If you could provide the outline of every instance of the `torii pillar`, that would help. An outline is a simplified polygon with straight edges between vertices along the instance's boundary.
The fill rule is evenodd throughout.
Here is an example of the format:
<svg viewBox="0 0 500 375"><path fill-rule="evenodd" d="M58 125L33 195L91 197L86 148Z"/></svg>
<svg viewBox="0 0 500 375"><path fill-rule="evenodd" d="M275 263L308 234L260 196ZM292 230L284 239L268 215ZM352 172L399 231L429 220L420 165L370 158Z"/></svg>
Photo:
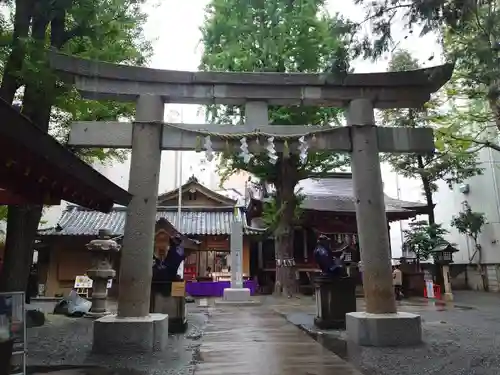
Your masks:
<svg viewBox="0 0 500 375"><path fill-rule="evenodd" d="M364 266L363 275L363 284L366 307L366 312L354 312L346 314L346 328L349 340L360 345L371 346L396 346L415 345L422 341L421 320L419 315L402 312L397 312L393 287L390 254L389 234L387 230L383 184L381 176L377 130L374 117L374 109L371 101L364 99L357 99L350 102L347 114L347 122L351 130L352 151L351 158L357 226L361 252L361 260Z"/></svg>
<svg viewBox="0 0 500 375"><path fill-rule="evenodd" d="M159 177L161 161L161 152L160 145L164 112L164 102L161 96L149 95L140 95L136 103L136 122L132 125L131 144L132 149L129 182L129 191L133 196L128 208L120 264L118 310L117 315L110 315L94 321L94 330L93 351L101 354L127 351L140 352L162 351L166 348L168 340L168 314L149 313L151 286L153 253Z"/></svg>

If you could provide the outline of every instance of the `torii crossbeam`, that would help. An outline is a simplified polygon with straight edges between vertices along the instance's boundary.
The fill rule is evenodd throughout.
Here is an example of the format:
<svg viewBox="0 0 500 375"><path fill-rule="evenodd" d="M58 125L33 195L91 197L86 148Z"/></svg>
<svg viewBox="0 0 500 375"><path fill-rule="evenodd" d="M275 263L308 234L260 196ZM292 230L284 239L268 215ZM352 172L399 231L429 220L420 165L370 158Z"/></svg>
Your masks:
<svg viewBox="0 0 500 375"><path fill-rule="evenodd" d="M230 142L222 142L220 135L255 132L255 138L264 132L286 138L292 135L317 133L316 150L346 152L351 154L357 222L362 261L364 265L363 280L367 312L348 314L347 327L350 338L362 344L381 345L419 341L421 337L420 317L396 312L392 282L389 244L379 157L379 152L428 153L434 150L432 131L428 129L376 128L373 108L388 108L421 107L451 76L453 66L447 65L407 72L360 74L349 74L340 81L333 80L329 75L319 74L188 72L168 71L112 64L81 59L54 53L51 57L52 68L72 81L85 98L136 101L137 107L135 123L103 122L74 123L71 128L70 145L82 147L120 147L132 149L129 191L133 196L127 216L121 261L118 317L122 319L146 318L149 313L149 291L151 279L151 258L161 153L161 149L194 150L197 136L212 132L214 150L222 150L227 143L235 149L237 137L231 138ZM183 103L245 105L245 126L163 124L165 102ZM268 105L308 105L347 108L347 126L325 131L325 127L269 125ZM292 148L296 147L297 137L291 137ZM394 332L385 332L385 341L380 338L388 328ZM125 344L115 343L117 348Z"/></svg>

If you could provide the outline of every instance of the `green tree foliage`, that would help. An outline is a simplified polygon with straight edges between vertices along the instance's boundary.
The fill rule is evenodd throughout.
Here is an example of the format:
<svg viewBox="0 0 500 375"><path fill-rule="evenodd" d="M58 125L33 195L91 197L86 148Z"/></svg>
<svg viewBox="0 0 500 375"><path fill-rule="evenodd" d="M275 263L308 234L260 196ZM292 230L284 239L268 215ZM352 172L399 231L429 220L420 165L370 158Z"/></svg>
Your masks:
<svg viewBox="0 0 500 375"><path fill-rule="evenodd" d="M478 238L486 222L486 217L484 213L472 211L471 207L466 203L464 208L457 216L453 216L451 223L452 227L456 228L460 234L466 235L473 240L475 251L468 261L472 262L477 253L477 260L478 270L481 276L484 290L488 290L488 284L487 277L482 266L483 261L482 256L482 247L478 242Z"/></svg>
<svg viewBox="0 0 500 375"><path fill-rule="evenodd" d="M362 40L357 47L368 57L377 58L384 52L389 50L401 41L393 38L391 26L394 20L402 18L406 24L409 34L418 31L423 34L433 31L441 43L447 60L455 63L455 70L450 83L442 94L445 105L440 108L440 116L435 120L441 124L440 132L447 137L474 143L479 146L488 147L500 151L500 145L497 139L497 132L500 128L500 82L498 78L500 71L500 27L500 7L498 2L493 0L481 1L399 1L376 1L358 0L357 4L364 4L367 12L367 20L372 24L371 35L362 35Z"/></svg>
<svg viewBox="0 0 500 375"><path fill-rule="evenodd" d="M383 160L388 162L394 171L406 177L420 179L428 208L429 224L435 224L433 194L438 188L437 181L445 181L449 187L475 175L482 173L482 169L478 167L476 155L472 142L446 137L446 133L436 131L436 152L428 155L404 154L387 154L383 156ZM406 127L410 128L435 127L433 120L435 110L438 105L438 100L431 100L423 110L411 109L390 109L382 112L383 125L394 127ZM420 69L418 61L413 58L408 51L399 51L394 54L389 66L389 71L398 71Z"/></svg>
<svg viewBox="0 0 500 375"><path fill-rule="evenodd" d="M85 0L76 2L65 0L16 0L11 10L13 23L0 31L10 32L10 38L2 66L3 75L0 90L0 96L9 103L16 99L22 102L22 112L44 131L49 131L62 142L66 141L68 130L67 124L75 120L114 120L118 117L130 117L134 110L132 106L120 103L104 102L98 103L81 99L74 89L61 83L50 70L47 53L50 48L85 57L120 63L142 65L150 55L152 49L142 35L142 27L146 18L139 8L144 1L128 0ZM42 205L19 205L9 207L4 267L0 287L5 290L24 290L31 260L34 239L42 211ZM79 155L87 161L122 158L124 153L111 150L83 150Z"/></svg>
<svg viewBox="0 0 500 375"><path fill-rule="evenodd" d="M446 242L444 236L449 232L443 228L441 224L429 224L427 221L417 220L409 223L409 228L404 230L403 231L404 239L403 246L407 249L415 253L416 256L419 261L423 261L428 259L431 252L435 247L444 242Z"/></svg>
<svg viewBox="0 0 500 375"><path fill-rule="evenodd" d="M435 0L431 1L423 0L355 0L355 4L363 6L367 15L363 22L371 25L370 34L362 34L358 47L365 57L376 58L393 48L400 40L394 38L393 31L394 24L401 19L406 23L406 29L408 33L404 38L416 32L421 36L430 32L439 31L444 28L448 28L458 31L467 29L469 22L475 20L475 9L486 3L490 5L496 3L492 0L484 1L471 1L463 0L457 1Z"/></svg>
<svg viewBox="0 0 500 375"><path fill-rule="evenodd" d="M486 221L486 217L484 213L472 211L471 207L466 203L464 210L460 212L457 216L453 216L451 221L451 225L458 230L459 233L470 237L473 241L476 249L480 252L480 246L478 243L478 238L481 232ZM481 263L481 260L478 262Z"/></svg>
<svg viewBox="0 0 500 375"><path fill-rule="evenodd" d="M455 62L455 69L453 77L446 91L447 107L441 118L443 132L456 139L473 140L476 144L492 148L499 151L498 134L500 127L500 59L500 9L497 2L478 2L469 10L474 16L459 28L443 27L443 48L448 59Z"/></svg>
<svg viewBox="0 0 500 375"><path fill-rule="evenodd" d="M206 70L249 72L305 72L312 73L325 72L338 75L346 74L348 70L348 46L353 26L336 16L328 15L324 9L324 0L312 0L293 1L285 0L267 1L229 0L212 0L206 10L206 19L202 29L204 52L200 68ZM277 260L293 258L293 224L298 199L293 191L298 181L313 174L318 176L344 164L345 160L337 154L311 152L305 165L301 164L297 155L280 155L276 165L270 164L265 153L256 156L247 164L236 155L224 155L219 163L223 178L239 170L246 170L262 180L273 184L276 189L276 210L282 213L275 231ZM340 113L339 109L297 106L293 107L283 107L271 106L269 110L270 123L291 126L309 124L330 126L336 124ZM216 123L238 123L245 120L243 108L236 107L216 107L209 110L209 121ZM277 267L277 274L275 288L276 293L291 294L294 288L294 271L290 268Z"/></svg>

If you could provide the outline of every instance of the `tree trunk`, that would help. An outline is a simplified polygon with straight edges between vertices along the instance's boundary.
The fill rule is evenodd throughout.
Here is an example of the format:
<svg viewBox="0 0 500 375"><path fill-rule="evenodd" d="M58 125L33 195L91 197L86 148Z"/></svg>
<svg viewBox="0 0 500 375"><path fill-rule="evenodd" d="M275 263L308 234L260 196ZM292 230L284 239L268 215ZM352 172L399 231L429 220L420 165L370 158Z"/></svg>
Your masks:
<svg viewBox="0 0 500 375"><path fill-rule="evenodd" d="M500 106L499 99L500 93L499 84L500 84L497 80L493 80L495 81L489 86L487 97L490 108L494 117L495 124L499 132L500 130Z"/></svg>
<svg viewBox="0 0 500 375"><path fill-rule="evenodd" d="M13 38L11 44L11 51L5 64L4 71L0 88L0 97L10 104L13 102L16 92L22 84L22 80L20 76L26 52L25 45L25 39L28 37L34 5L34 0L16 0L15 7Z"/></svg>
<svg viewBox="0 0 500 375"><path fill-rule="evenodd" d="M7 291L26 291L28 279L33 257L34 244L38 227L43 211L43 202L33 205L27 204L10 206L8 210L5 252L5 260L0 281L0 289ZM44 131L48 131L52 101L52 91L50 87L54 82L45 82L42 77L40 81L28 83L25 88L22 112ZM39 48L35 47L31 57L32 61L39 61L43 55L46 31L50 20L46 18L47 11L39 9L33 20L32 37Z"/></svg>
<svg viewBox="0 0 500 375"><path fill-rule="evenodd" d="M422 171L420 175L422 182L425 197L428 209L428 221L430 225L435 224L435 216L434 209L433 196L430 182L423 172L424 168L425 168L422 156L418 154L417 159L418 168Z"/></svg>
<svg viewBox="0 0 500 375"><path fill-rule="evenodd" d="M26 291L29 274L33 256L34 233L36 233L41 216L42 210L42 205L20 205L18 206L10 206L8 210L8 227L5 246L4 262L0 278L0 291Z"/></svg>
<svg viewBox="0 0 500 375"><path fill-rule="evenodd" d="M473 238L474 243L478 257L477 268L480 274L483 286L483 290L485 291L489 291L488 279L482 264L482 246L477 242L477 238Z"/></svg>
<svg viewBox="0 0 500 375"><path fill-rule="evenodd" d="M296 285L294 251L294 230L295 212L297 201L295 195L294 188L298 181L297 176L297 168L289 157L288 159L280 159L279 164L280 171L278 180L276 184L276 200L280 209L279 222L275 231L276 278L274 291L275 295L280 295L290 297L296 292Z"/></svg>

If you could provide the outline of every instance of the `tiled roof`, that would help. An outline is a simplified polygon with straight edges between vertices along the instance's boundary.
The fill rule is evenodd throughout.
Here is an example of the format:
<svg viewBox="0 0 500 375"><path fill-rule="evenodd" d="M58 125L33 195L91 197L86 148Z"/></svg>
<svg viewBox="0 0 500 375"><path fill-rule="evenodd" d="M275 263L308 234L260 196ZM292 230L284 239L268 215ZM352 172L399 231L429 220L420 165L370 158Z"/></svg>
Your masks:
<svg viewBox="0 0 500 375"><path fill-rule="evenodd" d="M236 202L236 206L243 206L245 202L245 199L243 194L237 190L233 188L228 188L230 189L224 189L214 190L215 193L225 196L235 201Z"/></svg>
<svg viewBox="0 0 500 375"><path fill-rule="evenodd" d="M181 233L185 235L221 235L230 234L230 227L235 218L234 217L235 212L234 207L222 207L210 208L190 207L182 206L180 229L177 220L178 215L177 211L177 207L159 207L157 212L156 219L165 218ZM87 210L80 207L70 206L62 215L56 227L47 229L39 230L39 235L44 236L60 236L97 235L99 229L105 228L110 230L115 235L123 235L126 217L126 208L116 207L111 212L106 214L100 212ZM236 220L241 222L243 213L238 208Z"/></svg>
<svg viewBox="0 0 500 375"><path fill-rule="evenodd" d="M296 187L296 192L304 196L304 200L300 208L307 210L345 212L355 212L354 199L354 190L352 176L349 172L334 174L330 177L320 178L312 178L301 180ZM420 211L427 206L423 203L402 201L385 195L386 212L391 213L409 213L413 211ZM255 188L251 195L255 199L262 199L262 193Z"/></svg>
<svg viewBox="0 0 500 375"><path fill-rule="evenodd" d="M331 178L306 179L299 182L296 189L306 197L301 205L303 209L323 211L350 212L355 211L353 185L353 181L349 174L339 174L338 176ZM417 206L420 204L409 202L404 202L385 196L386 212L403 212L408 210L405 203Z"/></svg>

